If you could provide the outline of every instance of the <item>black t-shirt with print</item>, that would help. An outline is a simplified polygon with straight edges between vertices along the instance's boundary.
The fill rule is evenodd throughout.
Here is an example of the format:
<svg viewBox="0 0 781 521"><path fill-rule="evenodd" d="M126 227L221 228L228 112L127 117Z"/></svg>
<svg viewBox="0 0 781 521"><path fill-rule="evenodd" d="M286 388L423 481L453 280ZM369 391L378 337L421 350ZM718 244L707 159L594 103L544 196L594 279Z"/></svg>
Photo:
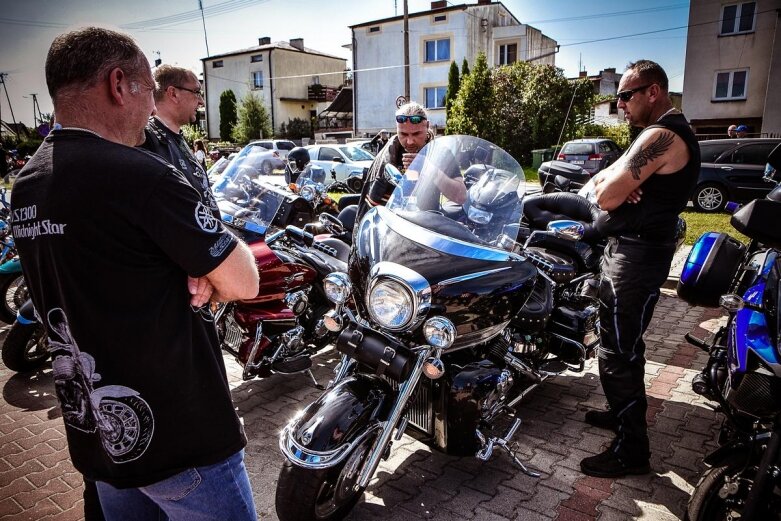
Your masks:
<svg viewBox="0 0 781 521"><path fill-rule="evenodd" d="M139 146L160 156L185 175L187 179L201 194L202 199L213 211L216 217L220 218L219 210L211 189L206 172L203 167L192 153L189 148L181 133L175 133L156 117L151 117L145 129L145 142Z"/></svg>
<svg viewBox="0 0 781 521"><path fill-rule="evenodd" d="M187 468L218 463L247 444L242 427L234 410L214 324L208 308L194 309L189 304L187 276L200 277L217 268L235 248L237 239L222 226L182 174L153 154L107 141L88 131L67 129L52 131L18 178L14 187L12 226L35 307L47 330L53 353L53 374L74 466L89 479L105 481L119 487L143 486L164 479Z"/></svg>

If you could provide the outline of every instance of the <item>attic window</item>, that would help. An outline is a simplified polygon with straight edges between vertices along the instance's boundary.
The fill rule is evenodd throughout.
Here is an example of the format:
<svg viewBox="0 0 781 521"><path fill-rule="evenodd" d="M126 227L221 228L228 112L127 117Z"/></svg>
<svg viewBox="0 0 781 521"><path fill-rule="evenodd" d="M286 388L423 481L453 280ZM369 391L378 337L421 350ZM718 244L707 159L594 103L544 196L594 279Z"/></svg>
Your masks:
<svg viewBox="0 0 781 521"><path fill-rule="evenodd" d="M214 68L219 68L223 67L223 60L219 60L212 62L213 69Z"/></svg>
<svg viewBox="0 0 781 521"><path fill-rule="evenodd" d="M435 23L439 22L443 22L447 21L447 15L443 15L437 15L433 17L433 22Z"/></svg>
<svg viewBox="0 0 781 521"><path fill-rule="evenodd" d="M379 26L372 26L374 27L369 27L368 30L369 33L377 33L381 31L381 27Z"/></svg>
<svg viewBox="0 0 781 521"><path fill-rule="evenodd" d="M263 60L263 56L262 54L260 55L252 55L251 58L251 62L253 63L258 62L262 62Z"/></svg>

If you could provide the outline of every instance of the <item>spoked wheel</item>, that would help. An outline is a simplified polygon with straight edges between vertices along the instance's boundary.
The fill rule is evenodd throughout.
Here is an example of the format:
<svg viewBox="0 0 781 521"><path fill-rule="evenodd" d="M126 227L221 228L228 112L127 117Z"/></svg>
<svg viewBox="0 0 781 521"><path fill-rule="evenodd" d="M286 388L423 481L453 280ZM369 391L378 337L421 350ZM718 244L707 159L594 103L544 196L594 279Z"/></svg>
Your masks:
<svg viewBox="0 0 781 521"><path fill-rule="evenodd" d="M750 465L746 468L745 458L735 458L722 465L708 469L703 475L695 490L689 503L686 515L686 521L729 521L741 519L741 513L754 481L756 466ZM768 509L762 519L777 521L781 520L781 498L774 495L768 505Z"/></svg>
<svg viewBox="0 0 781 521"><path fill-rule="evenodd" d="M16 315L21 305L25 303L28 298L28 291L22 272L9 275L5 275L0 278L0 299L3 299L0 303L0 320L1 320L11 325L16 319Z"/></svg>
<svg viewBox="0 0 781 521"><path fill-rule="evenodd" d="M139 457L146 449L151 439L154 425L150 408L144 400L135 396L126 396L124 397L108 397L101 400L99 408L102 419L100 434L103 446L115 462L124 462L131 461Z"/></svg>
<svg viewBox="0 0 781 521"><path fill-rule="evenodd" d="M370 436L355 448L340 465L329 469L317 470L301 468L287 460L283 464L277 485L276 498L276 511L281 521L334 521L344 518L358 501L365 489L358 486L357 482L375 437Z"/></svg>
<svg viewBox="0 0 781 521"><path fill-rule="evenodd" d="M696 187L692 200L694 207L698 210L704 212L715 212L723 208L727 201L727 195L724 188L714 183L706 183Z"/></svg>
<svg viewBox="0 0 781 521"><path fill-rule="evenodd" d="M2 346L2 359L7 368L18 372L32 371L43 365L49 357L49 353L47 349L47 340L43 326L39 323L23 324L15 322L9 331Z"/></svg>

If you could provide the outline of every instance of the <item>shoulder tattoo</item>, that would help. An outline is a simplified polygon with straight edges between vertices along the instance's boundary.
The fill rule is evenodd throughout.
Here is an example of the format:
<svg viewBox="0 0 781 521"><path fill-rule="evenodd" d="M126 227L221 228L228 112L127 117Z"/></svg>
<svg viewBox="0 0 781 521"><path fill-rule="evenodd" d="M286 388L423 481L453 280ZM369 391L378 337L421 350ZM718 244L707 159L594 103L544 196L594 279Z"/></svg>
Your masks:
<svg viewBox="0 0 781 521"><path fill-rule="evenodd" d="M674 139L674 134L671 132L662 132L655 140L644 148L642 146L628 158L628 167L631 171L632 177L636 180L640 180L641 169L645 166L652 160L661 156L667 152L672 144Z"/></svg>

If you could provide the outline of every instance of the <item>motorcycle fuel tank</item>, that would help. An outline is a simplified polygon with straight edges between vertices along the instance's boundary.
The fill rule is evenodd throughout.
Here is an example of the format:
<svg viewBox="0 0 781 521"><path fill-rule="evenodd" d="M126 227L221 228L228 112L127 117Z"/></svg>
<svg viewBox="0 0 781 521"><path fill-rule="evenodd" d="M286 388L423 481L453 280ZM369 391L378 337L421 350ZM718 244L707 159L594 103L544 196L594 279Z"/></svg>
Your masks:
<svg viewBox="0 0 781 521"><path fill-rule="evenodd" d="M294 257L285 257L285 262L264 242L257 242L249 246L254 256L259 275L259 291L256 297L243 301L244 303L263 304L274 302L281 302L288 291L310 284L316 279L317 273L313 268L302 262L297 262Z"/></svg>

